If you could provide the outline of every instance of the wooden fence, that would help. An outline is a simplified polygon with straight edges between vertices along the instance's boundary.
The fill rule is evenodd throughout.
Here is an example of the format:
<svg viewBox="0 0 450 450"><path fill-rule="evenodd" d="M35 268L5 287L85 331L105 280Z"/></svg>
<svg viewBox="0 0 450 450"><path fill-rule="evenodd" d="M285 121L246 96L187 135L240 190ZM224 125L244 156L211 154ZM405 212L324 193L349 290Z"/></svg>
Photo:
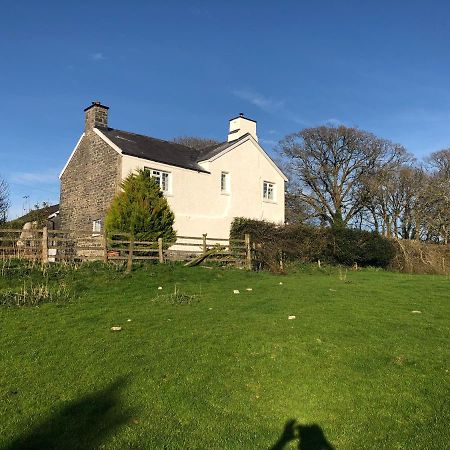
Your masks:
<svg viewBox="0 0 450 450"><path fill-rule="evenodd" d="M8 259L15 258L32 260L44 263L60 261L84 261L89 260L116 261L126 261L129 269L134 261L154 260L163 263L167 261L188 261L208 255L207 261L214 261L226 264L243 265L250 269L252 265L252 249L250 236L246 234L245 239L229 239L209 237L206 233L199 237L185 236L178 236L175 243L164 242L161 238L154 242L134 240L130 234L119 232L107 235L90 231L70 230L51 230L44 227L43 229L0 229L0 259Z"/></svg>

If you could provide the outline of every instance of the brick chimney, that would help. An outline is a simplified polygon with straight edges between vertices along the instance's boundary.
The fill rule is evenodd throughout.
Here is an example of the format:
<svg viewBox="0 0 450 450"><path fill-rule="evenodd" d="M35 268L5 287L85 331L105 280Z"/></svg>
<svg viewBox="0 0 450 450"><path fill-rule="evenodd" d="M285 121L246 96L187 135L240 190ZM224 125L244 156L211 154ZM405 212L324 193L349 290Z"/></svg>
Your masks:
<svg viewBox="0 0 450 450"><path fill-rule="evenodd" d="M85 131L91 130L95 127L96 128L108 128L108 113L109 107L102 105L100 101L93 101L91 105L84 109L85 113Z"/></svg>
<svg viewBox="0 0 450 450"><path fill-rule="evenodd" d="M229 123L229 127L228 142L233 141L248 133L258 142L258 138L256 132L256 121L246 118L243 113L240 113L238 117L232 118Z"/></svg>

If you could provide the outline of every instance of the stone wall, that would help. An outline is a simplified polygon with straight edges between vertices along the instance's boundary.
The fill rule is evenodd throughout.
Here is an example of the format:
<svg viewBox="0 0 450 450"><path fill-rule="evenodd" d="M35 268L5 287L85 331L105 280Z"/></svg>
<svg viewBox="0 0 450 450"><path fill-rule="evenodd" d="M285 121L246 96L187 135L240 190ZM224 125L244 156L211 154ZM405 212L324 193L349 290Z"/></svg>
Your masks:
<svg viewBox="0 0 450 450"><path fill-rule="evenodd" d="M99 128L108 128L108 113L109 107L103 105L99 102L92 102L92 105L88 107L84 110L85 112L85 130L91 130L95 127Z"/></svg>
<svg viewBox="0 0 450 450"><path fill-rule="evenodd" d="M74 230L92 230L92 222L99 219L103 220L114 196L120 188L121 176L121 156L107 144L91 129L87 129L83 138L61 177L60 204L61 229Z"/></svg>

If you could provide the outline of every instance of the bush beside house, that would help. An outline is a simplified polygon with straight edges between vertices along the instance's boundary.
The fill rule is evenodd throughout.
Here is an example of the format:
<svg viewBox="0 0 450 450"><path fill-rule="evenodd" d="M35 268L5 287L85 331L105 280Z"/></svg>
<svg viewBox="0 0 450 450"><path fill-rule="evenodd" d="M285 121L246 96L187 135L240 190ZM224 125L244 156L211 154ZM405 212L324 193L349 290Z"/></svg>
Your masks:
<svg viewBox="0 0 450 450"><path fill-rule="evenodd" d="M175 242L176 234L173 228L174 220L174 215L170 208L166 199L161 191L159 186L148 170L142 169L130 175L122 182L122 191L117 194L113 200L105 219L105 231L110 235L116 232L129 233L135 240L156 242L159 238L163 239L166 248Z"/></svg>
<svg viewBox="0 0 450 450"><path fill-rule="evenodd" d="M246 233L250 234L255 245L256 255L260 266L276 270L280 270L280 260L289 261L315 262L319 260L333 264L384 267L389 266L396 253L396 248L393 242L383 237L377 233L353 229L337 228L320 228L304 224L286 225L277 225L269 222L242 218L236 218L232 225L230 235L232 239L242 239Z"/></svg>

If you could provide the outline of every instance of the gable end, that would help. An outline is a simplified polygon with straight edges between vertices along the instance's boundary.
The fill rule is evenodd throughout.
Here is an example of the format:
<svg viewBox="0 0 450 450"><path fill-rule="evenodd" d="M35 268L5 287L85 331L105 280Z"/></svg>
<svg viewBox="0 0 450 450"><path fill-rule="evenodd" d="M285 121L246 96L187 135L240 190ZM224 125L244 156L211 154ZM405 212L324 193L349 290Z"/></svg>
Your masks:
<svg viewBox="0 0 450 450"><path fill-rule="evenodd" d="M226 146L224 150L214 155L210 158L205 160L211 162L219 158L229 152L232 151L240 145L247 141L251 141L262 154L265 158L284 180L287 183L288 179L284 173L280 169L271 158L260 145L250 134L246 134L240 139L228 146Z"/></svg>
<svg viewBox="0 0 450 450"><path fill-rule="evenodd" d="M87 132L81 138L60 177L60 207L61 227L70 230L87 230L92 229L92 221L103 220L114 196L120 188L121 178L121 167L122 157L96 134L92 132Z"/></svg>

